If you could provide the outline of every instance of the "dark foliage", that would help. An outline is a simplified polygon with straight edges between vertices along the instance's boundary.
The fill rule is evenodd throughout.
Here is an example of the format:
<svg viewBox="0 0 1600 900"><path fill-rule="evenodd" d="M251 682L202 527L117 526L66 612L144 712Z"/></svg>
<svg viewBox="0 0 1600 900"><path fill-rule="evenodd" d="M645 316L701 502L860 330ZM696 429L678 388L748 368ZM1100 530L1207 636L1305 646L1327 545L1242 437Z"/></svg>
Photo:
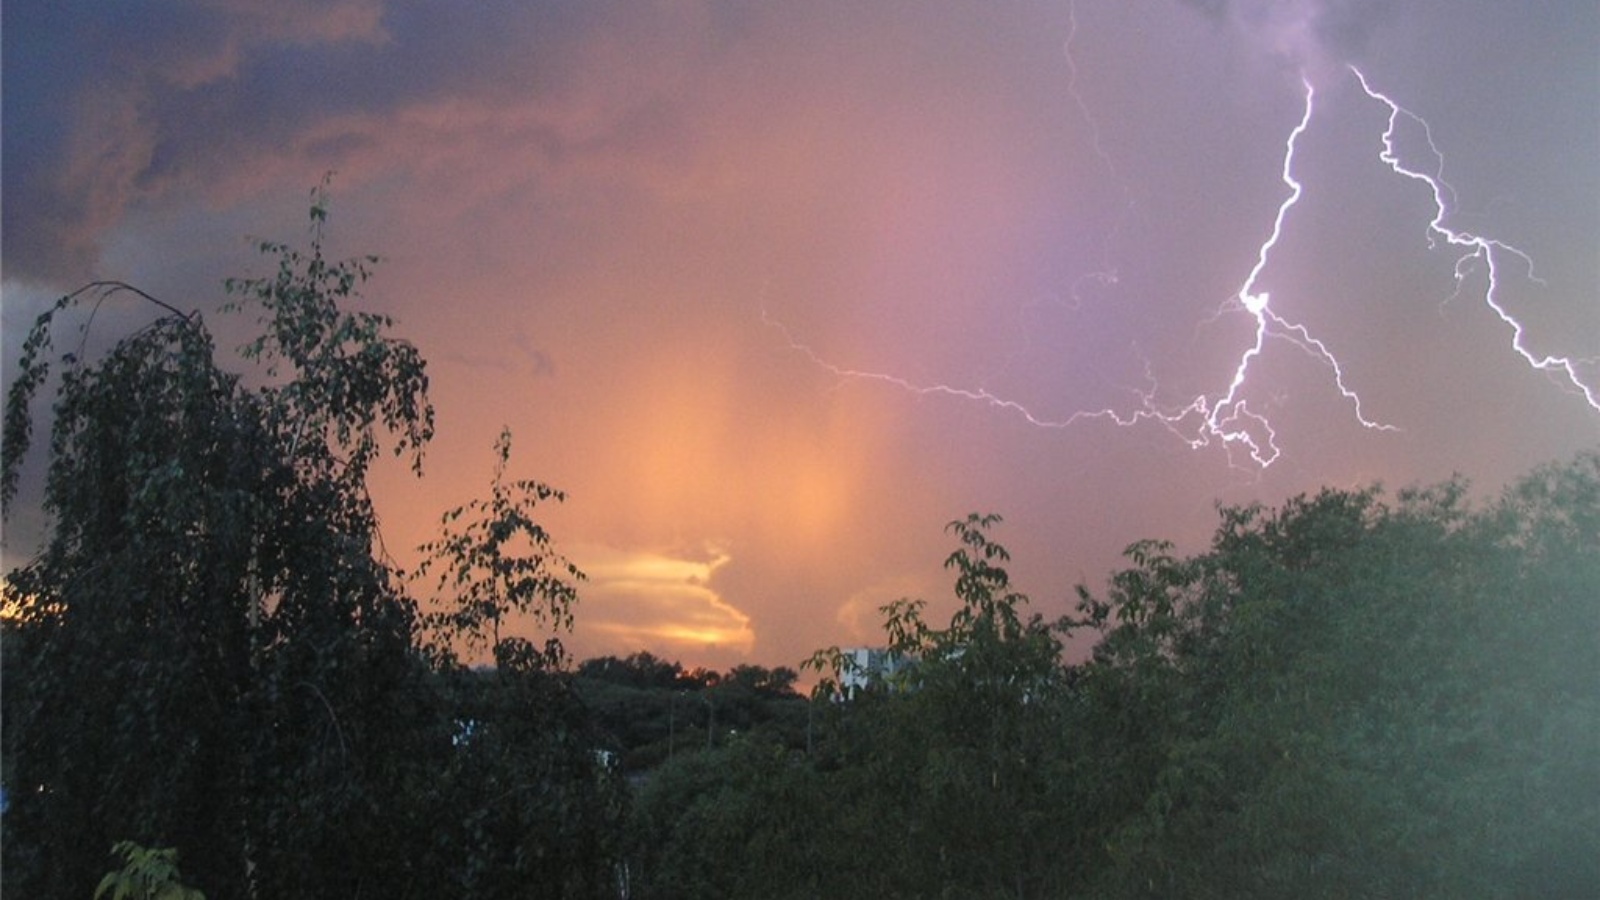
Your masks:
<svg viewBox="0 0 1600 900"><path fill-rule="evenodd" d="M385 447L419 465L434 424L423 359L381 316L344 311L373 260L330 262L320 252L325 203L315 193L309 253L270 243L260 248L279 263L274 276L228 282L231 308L258 312L262 333L241 351L262 368L247 379L223 367L204 321L120 283L96 284L61 299L32 329L7 399L2 487L9 503L31 438L30 401L49 388L55 397L44 502L53 527L39 556L6 576L4 646L4 877L7 896L88 897L111 865L112 844L177 850L187 883L214 897L597 896L609 895L615 876L609 842L621 810L577 704L550 651L496 640L496 675L463 675L445 655L424 653L418 608L384 554L366 483L369 466ZM492 499L456 510L435 554L467 612L427 621L445 630L430 646L469 636L510 609L540 613L556 628L570 622L567 568L530 517L533 503L555 494L537 483L501 481L510 442L502 442ZM94 359L51 355L58 319L75 310L128 298L151 307L158 317ZM535 539L531 546L476 539L504 528ZM463 742L463 721L482 724Z"/></svg>
<svg viewBox="0 0 1600 900"><path fill-rule="evenodd" d="M681 752L691 752L727 741L731 734L754 735L797 750L805 745L809 703L792 689L799 675L791 669L741 665L724 674L702 670L689 671L642 651L625 658L605 657L588 660L578 666L574 683L587 708L604 746L616 754L622 772L634 775L654 768Z"/></svg>
<svg viewBox="0 0 1600 900"><path fill-rule="evenodd" d="M946 629L928 626L915 600L885 606L887 647L916 662L848 701L836 699L842 656L821 651L815 750L808 757L745 741L663 766L640 793L632 819L636 895L646 897L823 897L849 893L881 897L1588 897L1600 884L1600 564L1600 453L1534 472L1490 506L1474 509L1461 482L1402 492L1391 502L1379 490L1325 491L1279 508L1226 508L1209 550L1184 558L1160 541L1137 542L1103 598L1081 589L1078 615L1057 627L1100 632L1091 660L1065 665L1051 627L1023 617L986 517L951 523L960 546L948 561L960 606Z"/></svg>

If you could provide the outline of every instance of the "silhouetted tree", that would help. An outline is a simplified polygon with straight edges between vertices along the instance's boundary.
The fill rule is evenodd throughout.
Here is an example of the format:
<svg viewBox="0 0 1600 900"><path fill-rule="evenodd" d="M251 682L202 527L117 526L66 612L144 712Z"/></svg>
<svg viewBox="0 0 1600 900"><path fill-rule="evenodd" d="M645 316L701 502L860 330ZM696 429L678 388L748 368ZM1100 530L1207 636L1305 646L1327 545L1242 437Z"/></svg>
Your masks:
<svg viewBox="0 0 1600 900"><path fill-rule="evenodd" d="M88 897L118 840L181 852L186 881L213 897L498 896L606 896L612 892L619 799L559 665L559 647L500 639L494 626L511 611L535 614L558 630L570 623L577 571L554 553L532 506L559 493L535 482L504 480L510 440L503 436L490 497L450 512L429 561L451 595L426 620L438 637L424 653L418 608L383 550L366 480L372 463L388 449L417 467L434 427L424 362L412 345L388 336L388 318L342 309L368 277L372 258L333 263L322 256L325 194L314 194L310 252L264 242L278 268L268 277L228 281L229 308L256 311L262 331L241 353L261 366L247 378L221 364L205 320L118 282L96 283L61 299L30 330L7 401L0 485L9 508L31 436L30 401L48 389L54 398L44 503L53 525L38 557L6 575L3 667L4 886L7 896ZM127 298L152 307L157 317L93 359L51 354L59 319L71 311ZM482 637L497 657L494 675L471 676L443 648Z"/></svg>

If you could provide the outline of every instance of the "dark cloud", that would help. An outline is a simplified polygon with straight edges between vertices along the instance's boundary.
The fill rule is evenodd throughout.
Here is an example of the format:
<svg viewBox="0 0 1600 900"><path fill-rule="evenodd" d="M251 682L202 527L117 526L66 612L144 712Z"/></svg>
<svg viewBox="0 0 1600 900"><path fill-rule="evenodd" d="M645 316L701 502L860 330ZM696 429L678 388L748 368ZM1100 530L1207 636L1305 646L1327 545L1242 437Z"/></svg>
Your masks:
<svg viewBox="0 0 1600 900"><path fill-rule="evenodd" d="M234 0L160 0L132 7L116 4L69 8L43 0L20 0L5 6L4 275L12 280L63 283L90 277L99 258L101 237L132 209L186 191L223 206L270 191L298 191L333 170L348 189L386 172L457 170L489 140L525 147L531 168L649 159L669 165L684 156L679 104L697 92L687 81L706 55L728 51L752 31L758 7L685 3L643 7L634 3L498 0L463 5L421 0L288 0L270 5Z"/></svg>
<svg viewBox="0 0 1600 900"><path fill-rule="evenodd" d="M1178 0L1183 4L1192 8L1218 23L1237 23L1248 30L1303 29L1315 40L1315 49L1343 61L1359 56L1374 32L1390 19L1394 9L1394 0Z"/></svg>
<svg viewBox="0 0 1600 900"><path fill-rule="evenodd" d="M195 161L222 152L237 158L241 141L263 135L259 123L278 117L279 110L217 101L218 92L252 100L249 91L236 89L243 68L250 60L282 50L378 43L383 39L377 0L288 0L267 4L227 0L125 4L62 4L41 0L17 0L4 5L4 261L6 278L37 283L84 279L94 270L101 235L118 221L129 205L162 190Z"/></svg>
<svg viewBox="0 0 1600 900"><path fill-rule="evenodd" d="M84 216L85 197L64 189L60 163L65 156L69 130L67 114L86 65L75 47L81 43L79 24L63 3L7 3L3 9L3 103L6 126L0 130L0 154L4 157L3 176L3 257L7 276L29 280L50 280L84 270L94 254L93 241L78 233L78 223Z"/></svg>
<svg viewBox="0 0 1600 900"><path fill-rule="evenodd" d="M1347 60L1357 57L1364 51L1371 36L1391 19L1395 8L1392 0L1323 0L1313 22L1314 32L1323 45L1331 50L1341 59Z"/></svg>
<svg viewBox="0 0 1600 900"><path fill-rule="evenodd" d="M1179 0L1184 4L1193 7L1209 17L1219 20L1225 19L1229 8L1229 0Z"/></svg>

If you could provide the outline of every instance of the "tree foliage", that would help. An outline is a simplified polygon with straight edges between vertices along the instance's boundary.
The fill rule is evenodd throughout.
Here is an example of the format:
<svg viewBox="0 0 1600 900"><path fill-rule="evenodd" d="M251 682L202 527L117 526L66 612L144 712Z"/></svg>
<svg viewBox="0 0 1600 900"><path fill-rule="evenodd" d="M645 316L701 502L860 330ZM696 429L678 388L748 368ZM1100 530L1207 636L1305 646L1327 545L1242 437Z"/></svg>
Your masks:
<svg viewBox="0 0 1600 900"><path fill-rule="evenodd" d="M144 848L130 841L120 841L112 849L113 855L123 858L122 868L107 873L96 888L93 900L204 900L203 892L182 885L177 860L177 851L172 848Z"/></svg>
<svg viewBox="0 0 1600 900"><path fill-rule="evenodd" d="M1185 561L1143 544L1103 601L1085 595L1079 610L1105 634L1081 679L1091 715L1080 732L1084 752L1108 762L1116 789L1091 792L1097 891L1109 896L1581 896L1600 882L1593 854L1600 769L1591 750L1600 744L1599 570L1595 563L1595 486L1600 480L1600 457L1588 453L1569 465L1537 471L1487 509L1473 510L1461 481L1402 492L1390 503L1377 490L1320 492L1273 511L1256 506L1225 509L1210 551Z"/></svg>
<svg viewBox="0 0 1600 900"><path fill-rule="evenodd" d="M527 896L509 882L544 876L549 895L599 895L608 804L591 747L558 678L536 680L527 667L549 655L512 641L496 644L503 679L482 681L431 668L421 645L419 609L385 552L366 485L371 463L387 449L418 467L434 426L424 359L381 315L348 311L374 260L330 261L321 251L327 199L314 193L309 251L263 242L275 274L226 282L230 310L257 313L260 332L239 354L256 370L232 371L203 319L118 282L98 283L62 298L31 329L7 400L2 483L9 503L31 438L30 401L48 390L53 401L44 502L52 527L39 556L5 577L4 700L5 890L28 896L89 896L108 845L123 840L181 850L191 882L213 896L419 896L460 884L494 847L508 846L497 888L481 884L477 896ZM449 531L436 547L438 565L464 574L462 604L491 616L529 607L524 578L529 567L562 567L545 536L522 556L502 554L499 542L454 544ZM126 299L149 306L156 318L92 358L53 351L63 313ZM464 533L504 527L541 536L525 502L529 483L501 484L498 468L493 497L466 509L488 516ZM468 708L497 734L519 723L500 751L455 740ZM562 587L550 606L567 623L575 594ZM520 802L468 802L505 788ZM504 708L525 701L535 706L532 716Z"/></svg>
<svg viewBox="0 0 1600 900"><path fill-rule="evenodd" d="M923 601L900 600L883 607L888 652L911 663L879 689L843 701L837 687L849 659L835 649L817 654L810 664L823 676L813 699L816 739L809 755L785 752L747 740L730 745L713 760L697 757L661 769L639 798L635 824L640 896L811 897L846 892L880 897L1053 895L1060 883L1053 865L1060 779L1050 752L1059 729L1060 646L1049 624L1023 613L1027 598L1011 588L1006 549L989 534L999 518L974 515L947 526L958 544L946 561L958 605L945 628L928 623ZM728 849L741 840L762 848L761 853L735 856Z"/></svg>
<svg viewBox="0 0 1600 900"><path fill-rule="evenodd" d="M819 741L809 756L771 755L747 744L664 767L640 796L634 818L639 896L808 897L850 892L885 897L1590 897L1600 877L1600 604L1600 453L1534 471L1493 503L1476 507L1461 480L1386 496L1380 489L1326 490L1269 507L1225 507L1209 548L1186 557L1159 539L1134 543L1103 594L1080 588L1076 613L1053 628L1020 612L1026 598L1011 589L1004 549L990 537L996 518L974 516L951 524L957 609L946 628L930 625L920 600L885 606L885 647L915 662L881 687L844 700L835 688L848 658L835 649L817 653ZM1091 629L1099 639L1082 663L1060 658L1059 630ZM734 850L741 839L766 848L759 856Z"/></svg>
<svg viewBox="0 0 1600 900"><path fill-rule="evenodd" d="M511 433L505 428L495 444L496 465L489 499L476 499L443 514L441 536L420 548L426 554L418 574L427 575L437 569L442 605L424 616L424 623L437 632L436 651L447 657L452 655L451 641L462 638L470 649L482 650L486 646L499 652L502 620L515 613L558 630L570 630L577 596L576 583L584 578L583 573L554 549L552 537L533 515L538 502L565 499L563 492L528 478L506 483L505 472L511 453ZM546 665L557 666L565 659L559 639L551 638L539 655Z"/></svg>

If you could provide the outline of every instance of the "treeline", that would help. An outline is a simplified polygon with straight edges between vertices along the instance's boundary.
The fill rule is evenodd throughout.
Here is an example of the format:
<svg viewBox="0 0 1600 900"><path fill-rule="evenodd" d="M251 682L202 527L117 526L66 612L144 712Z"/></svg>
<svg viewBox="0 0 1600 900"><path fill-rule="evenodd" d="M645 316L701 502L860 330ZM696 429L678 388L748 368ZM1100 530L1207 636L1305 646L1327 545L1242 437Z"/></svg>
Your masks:
<svg viewBox="0 0 1600 900"><path fill-rule="evenodd" d="M1600 454L1587 453L1568 464L1536 470L1487 508L1473 508L1460 481L1386 498L1378 490L1326 491L1281 506L1227 508L1208 550L1185 558L1160 541L1135 543L1104 597L1081 591L1076 616L1054 623L1025 615L1026 598L1013 592L987 518L952 523L960 544L949 560L960 608L944 628L926 623L920 603L886 607L886 643L916 663L847 702L817 702L818 738L810 756L751 739L664 766L634 798L630 860L639 897L1095 897L1595 897L1600 885ZM1064 662L1060 638L1078 628L1098 634L1090 660ZM833 678L844 658L824 651L812 661Z"/></svg>
<svg viewBox="0 0 1600 900"><path fill-rule="evenodd" d="M365 476L386 451L420 461L434 426L423 360L381 317L345 311L371 262L323 259L319 194L309 252L266 243L276 273L227 285L234 307L260 316L261 336L243 348L249 377L222 364L203 320L121 284L96 284L65 298L30 331L6 405L2 489L8 509L31 441L33 399L54 398L44 502L52 525L40 555L5 577L0 672L3 892L28 897L150 896L185 885L213 898L292 897L1301 897L1593 897L1600 883L1600 452L1532 472L1493 503L1472 504L1461 481L1399 493L1329 490L1272 508L1225 508L1210 546L1188 557L1157 541L1135 543L1104 594L1081 589L1073 616L1046 622L1012 586L994 516L952 522L955 614L935 623L918 600L886 606L883 645L902 665L877 678L834 649L816 654L813 698L797 696L795 671L747 666L715 674L640 654L571 663L559 640L579 614L582 574L558 553L537 512L561 492L509 474L510 436L500 440L488 494L445 513L417 572L402 572L384 551ZM115 296L151 305L157 317L92 361L52 350L57 317ZM553 638L540 645L500 633L510 615L541 621ZM1090 659L1067 660L1062 642L1085 629L1096 638Z"/></svg>
<svg viewBox="0 0 1600 900"><path fill-rule="evenodd" d="M663 660L645 651L624 658L604 657L584 661L573 671L572 688L588 710L603 752L623 775L638 778L679 754L716 749L734 739L751 739L797 749L805 747L810 720L808 700L794 690L799 673L786 667L736 666L724 673L703 669L684 670L680 664Z"/></svg>

